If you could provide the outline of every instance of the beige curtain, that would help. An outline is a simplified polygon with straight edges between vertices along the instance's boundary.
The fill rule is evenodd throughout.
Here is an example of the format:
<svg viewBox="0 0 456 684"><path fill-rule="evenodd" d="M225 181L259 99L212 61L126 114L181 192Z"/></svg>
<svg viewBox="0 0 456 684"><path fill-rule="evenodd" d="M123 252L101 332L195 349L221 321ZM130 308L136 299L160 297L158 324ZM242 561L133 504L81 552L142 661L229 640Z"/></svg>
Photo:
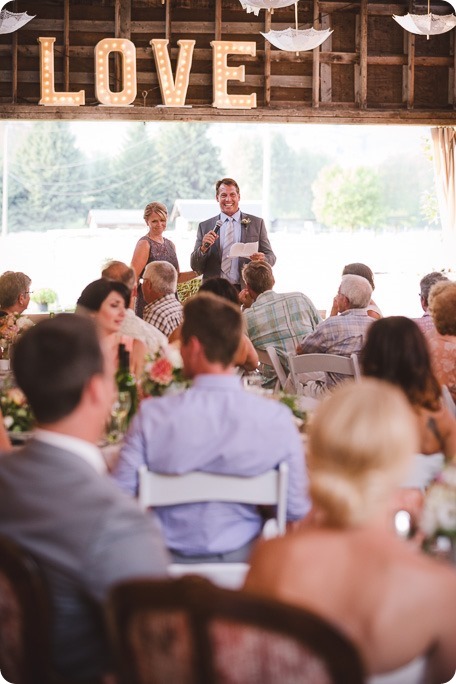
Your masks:
<svg viewBox="0 0 456 684"><path fill-rule="evenodd" d="M431 128L433 147L434 171L436 188L444 240L445 253L448 259L447 266L456 266L456 178L455 174L456 130L452 127Z"/></svg>

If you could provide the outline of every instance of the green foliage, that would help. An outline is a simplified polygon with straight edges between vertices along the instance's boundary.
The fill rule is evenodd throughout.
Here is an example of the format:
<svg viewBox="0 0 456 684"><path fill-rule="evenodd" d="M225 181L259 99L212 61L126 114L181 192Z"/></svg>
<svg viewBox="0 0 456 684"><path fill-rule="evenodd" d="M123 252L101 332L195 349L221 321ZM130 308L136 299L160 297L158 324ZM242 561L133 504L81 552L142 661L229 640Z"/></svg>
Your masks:
<svg viewBox="0 0 456 684"><path fill-rule="evenodd" d="M40 122L34 124L18 151L10 172L17 184L15 188L11 188L11 204L20 206L20 225L11 225L12 229L34 229L54 227L57 219L59 227L64 227L68 220L73 220L82 208L82 197L85 190L83 158L75 143L75 139L66 122Z"/></svg>
<svg viewBox="0 0 456 684"><path fill-rule="evenodd" d="M31 299L35 302L39 304L48 304L55 303L57 299L57 293L53 290L49 288L44 288L37 290L32 294Z"/></svg>
<svg viewBox="0 0 456 684"><path fill-rule="evenodd" d="M338 228L344 230L351 230L370 227L378 228L385 223L385 212L378 174L370 168L360 167L353 169L344 169L339 166L335 165L322 169L312 187L314 194L313 210L318 221L329 227Z"/></svg>
<svg viewBox="0 0 456 684"><path fill-rule="evenodd" d="M399 154L386 160L379 168L379 178L381 191L384 203L385 212L389 225L402 227L407 226L416 226L421 224L423 215L421 207L423 193L433 189L434 185L432 163L424 154L403 156Z"/></svg>
<svg viewBox="0 0 456 684"><path fill-rule="evenodd" d="M212 143L207 134L209 129L208 125L189 123L170 123L162 126L156 140L156 157L151 161L154 171L153 188L149 188L149 196L148 201L157 200L162 202L171 210L177 198L187 199L212 198L215 194L215 181L223 175L223 168L220 159L219 149Z"/></svg>

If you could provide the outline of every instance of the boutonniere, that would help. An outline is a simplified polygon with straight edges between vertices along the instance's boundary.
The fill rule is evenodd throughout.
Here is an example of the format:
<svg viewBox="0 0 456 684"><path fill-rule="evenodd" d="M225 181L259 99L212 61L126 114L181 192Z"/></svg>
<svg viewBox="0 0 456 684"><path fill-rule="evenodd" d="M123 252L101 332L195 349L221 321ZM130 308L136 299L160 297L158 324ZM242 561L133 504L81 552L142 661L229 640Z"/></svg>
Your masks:
<svg viewBox="0 0 456 684"><path fill-rule="evenodd" d="M251 219L248 217L246 217L242 219L241 222L242 225L247 226L251 223Z"/></svg>

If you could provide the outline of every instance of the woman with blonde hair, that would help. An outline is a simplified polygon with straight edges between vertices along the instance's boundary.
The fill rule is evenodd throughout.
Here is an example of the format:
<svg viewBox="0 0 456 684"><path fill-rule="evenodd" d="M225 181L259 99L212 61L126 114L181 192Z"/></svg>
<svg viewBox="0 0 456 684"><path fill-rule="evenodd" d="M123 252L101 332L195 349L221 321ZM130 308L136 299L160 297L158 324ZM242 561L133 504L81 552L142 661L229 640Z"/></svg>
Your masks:
<svg viewBox="0 0 456 684"><path fill-rule="evenodd" d="M273 597L313 611L331 623L352 640L359 652L370 682L407 683L427 682L434 684L450 680L456 668L456 575L453 569L429 558L395 535L391 511L395 491L408 469L418 444L415 416L402 392L388 383L366 378L360 382L342 386L318 408L311 430L307 460L313 510L309 522L294 532L259 545L254 553L245 587L246 591Z"/></svg>
<svg viewBox="0 0 456 684"><path fill-rule="evenodd" d="M186 282L198 276L194 271L180 272L175 246L173 242L167 238L163 237L163 233L167 227L168 213L166 205L155 201L148 204L145 208L143 217L148 228L148 234L140 238L136 245L132 259L131 265L137 275L138 287L135 311L142 319L145 302L139 281L147 264L153 261L167 261L175 267L178 273L178 283Z"/></svg>

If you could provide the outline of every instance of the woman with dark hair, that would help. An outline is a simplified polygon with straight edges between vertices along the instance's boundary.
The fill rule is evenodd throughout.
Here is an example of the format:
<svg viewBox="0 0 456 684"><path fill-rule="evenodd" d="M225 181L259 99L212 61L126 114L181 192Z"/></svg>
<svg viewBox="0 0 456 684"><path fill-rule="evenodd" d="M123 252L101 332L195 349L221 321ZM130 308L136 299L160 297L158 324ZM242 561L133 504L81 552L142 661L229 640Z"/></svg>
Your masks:
<svg viewBox="0 0 456 684"><path fill-rule="evenodd" d="M227 279L220 277L212 277L203 282L199 290L201 292L211 292L240 306L240 303L237 289ZM249 337L244 333L242 337L240 345L234 361L234 365L243 369L249 372L256 369L259 362L258 355Z"/></svg>
<svg viewBox="0 0 456 684"><path fill-rule="evenodd" d="M111 354L115 362L117 361L118 345L122 342L130 352L131 357L130 362L132 373L138 378L142 370L147 349L144 344L139 340L121 335L121 327L130 303L131 292L127 286L123 283L105 278L101 278L92 282L84 288L77 302L76 313L93 317L97 324L103 348Z"/></svg>
<svg viewBox="0 0 456 684"><path fill-rule="evenodd" d="M420 432L420 449L422 454L431 454L442 451L446 458L454 458L456 454L456 421L442 401L441 388L432 370L430 357L425 338L414 321L402 316L392 316L377 321L370 326L365 344L360 357L363 375L386 380L400 387L406 395L418 419Z"/></svg>

